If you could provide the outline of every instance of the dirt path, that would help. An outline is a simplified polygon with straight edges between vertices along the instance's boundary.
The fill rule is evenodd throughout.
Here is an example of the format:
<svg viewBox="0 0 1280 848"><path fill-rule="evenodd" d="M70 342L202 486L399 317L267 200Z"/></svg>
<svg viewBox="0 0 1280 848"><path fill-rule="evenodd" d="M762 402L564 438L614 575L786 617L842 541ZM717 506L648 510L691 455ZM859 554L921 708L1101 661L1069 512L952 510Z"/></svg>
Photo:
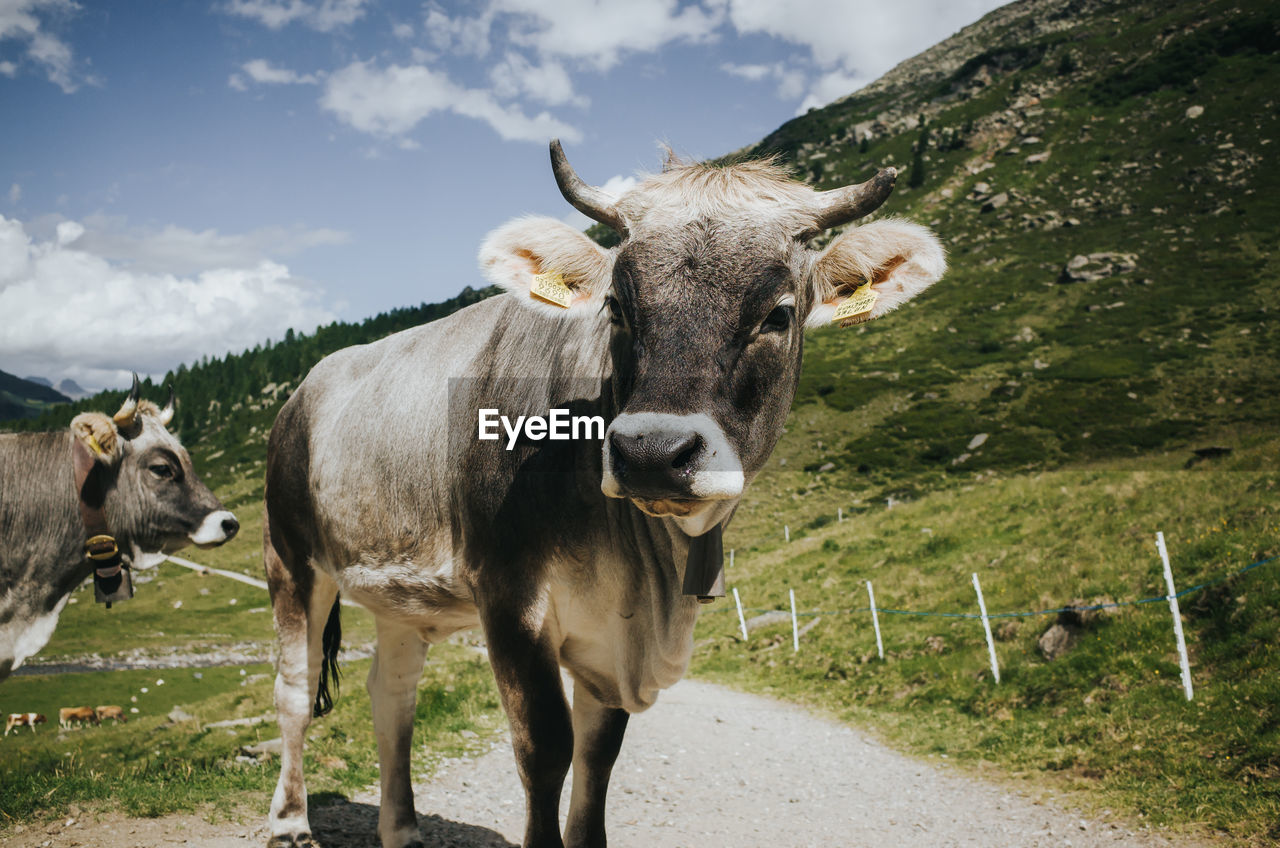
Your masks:
<svg viewBox="0 0 1280 848"><path fill-rule="evenodd" d="M1094 821L1038 803L948 769L905 757L846 727L812 716L798 707L687 680L663 695L653 710L632 719L610 789L610 844L615 848L731 848L829 846L1159 846L1188 843ZM416 799L426 845L456 848L507 848L518 843L523 824L523 799L509 746L503 741L486 755L448 762L431 781L417 786ZM194 815L147 820L111 818L23 831L6 843L13 848L61 848L78 845L100 848L153 848L181 844L226 848L265 844L266 831L260 822L211 825ZM376 847L377 793L312 811L312 825L323 848Z"/></svg>

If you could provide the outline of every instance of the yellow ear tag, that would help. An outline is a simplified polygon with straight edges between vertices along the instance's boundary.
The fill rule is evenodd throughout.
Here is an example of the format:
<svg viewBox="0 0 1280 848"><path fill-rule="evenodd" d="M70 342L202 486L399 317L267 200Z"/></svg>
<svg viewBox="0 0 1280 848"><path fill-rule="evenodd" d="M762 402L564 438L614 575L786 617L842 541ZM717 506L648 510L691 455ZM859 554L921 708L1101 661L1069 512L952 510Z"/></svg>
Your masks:
<svg viewBox="0 0 1280 848"><path fill-rule="evenodd" d="M839 304L831 319L833 323L839 323L843 328L869 320L866 316L873 308L878 298L878 294L874 291L869 282L857 288L852 295Z"/></svg>
<svg viewBox="0 0 1280 848"><path fill-rule="evenodd" d="M85 436L89 447L97 456L101 456L105 455L105 451L93 435L90 433Z"/></svg>
<svg viewBox="0 0 1280 848"><path fill-rule="evenodd" d="M564 283L562 275L556 271L532 275L530 296L563 308L569 308L572 301L573 291Z"/></svg>

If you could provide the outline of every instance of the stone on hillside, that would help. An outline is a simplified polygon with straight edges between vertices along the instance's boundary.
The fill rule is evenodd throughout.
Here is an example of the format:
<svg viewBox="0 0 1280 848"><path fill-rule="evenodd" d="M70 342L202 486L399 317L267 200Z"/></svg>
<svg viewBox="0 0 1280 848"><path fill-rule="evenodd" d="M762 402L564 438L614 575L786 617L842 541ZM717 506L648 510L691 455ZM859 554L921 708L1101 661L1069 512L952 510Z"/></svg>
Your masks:
<svg viewBox="0 0 1280 848"><path fill-rule="evenodd" d="M274 754L277 755L281 753L283 748L283 742L282 737L263 741L250 746L245 746L241 748L242 754L252 757L263 758Z"/></svg>
<svg viewBox="0 0 1280 848"><path fill-rule="evenodd" d="M982 213L988 212L1003 208L1008 202L1009 196L1006 192L1002 192L993 196L986 201L981 208Z"/></svg>
<svg viewBox="0 0 1280 848"><path fill-rule="evenodd" d="M1201 116L1205 111L1203 106L1199 105L1193 105L1188 107L1185 113L1185 117L1188 119L1195 119Z"/></svg>
<svg viewBox="0 0 1280 848"><path fill-rule="evenodd" d="M979 181L973 186L972 193L975 197L985 196L990 193L991 187L986 181Z"/></svg>
<svg viewBox="0 0 1280 848"><path fill-rule="evenodd" d="M1043 151L1043 152L1030 155L1026 157L1025 162L1029 164L1036 164L1048 161L1050 157L1050 151Z"/></svg>
<svg viewBox="0 0 1280 848"><path fill-rule="evenodd" d="M1093 282L1117 275L1130 273L1136 270L1138 255L1131 253L1107 252L1097 252L1084 255L1076 255L1065 264L1058 277L1058 283Z"/></svg>
<svg viewBox="0 0 1280 848"><path fill-rule="evenodd" d="M167 718L169 722L176 724L194 720L196 718L188 713L180 707L175 706L168 714Z"/></svg>
<svg viewBox="0 0 1280 848"><path fill-rule="evenodd" d="M1025 343L1035 342L1036 336L1033 330L1028 326L1023 326L1013 338L1013 341Z"/></svg>
<svg viewBox="0 0 1280 848"><path fill-rule="evenodd" d="M817 469L818 473L823 473L831 471L835 469L836 465L831 462L825 463Z"/></svg>
<svg viewBox="0 0 1280 848"><path fill-rule="evenodd" d="M971 451L980 447L986 442L990 435L986 433L979 433L972 438L967 445L967 449Z"/></svg>
<svg viewBox="0 0 1280 848"><path fill-rule="evenodd" d="M1066 654L1078 641L1081 628L1055 623L1038 639L1038 648L1047 660L1054 660Z"/></svg>

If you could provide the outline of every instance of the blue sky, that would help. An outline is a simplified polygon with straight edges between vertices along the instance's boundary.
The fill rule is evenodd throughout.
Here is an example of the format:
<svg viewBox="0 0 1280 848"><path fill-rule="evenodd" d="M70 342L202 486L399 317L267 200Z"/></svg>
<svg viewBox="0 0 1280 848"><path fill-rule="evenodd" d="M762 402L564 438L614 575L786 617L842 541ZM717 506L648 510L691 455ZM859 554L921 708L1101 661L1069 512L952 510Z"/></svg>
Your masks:
<svg viewBox="0 0 1280 848"><path fill-rule="evenodd" d="M519 213L545 214L587 225L558 195L547 163L547 139L559 135L580 175L615 192L660 163L659 141L695 158L713 157L752 143L804 109L842 97L1001 4L992 0L695 0L480 0L468 3L377 3L370 0L221 0L101 3L65 0L0 0L0 369L23 376L70 377L89 387L124 386L131 370L160 376L170 367L339 319L355 320L394 307L444 299L481 280L474 254L485 233Z"/></svg>

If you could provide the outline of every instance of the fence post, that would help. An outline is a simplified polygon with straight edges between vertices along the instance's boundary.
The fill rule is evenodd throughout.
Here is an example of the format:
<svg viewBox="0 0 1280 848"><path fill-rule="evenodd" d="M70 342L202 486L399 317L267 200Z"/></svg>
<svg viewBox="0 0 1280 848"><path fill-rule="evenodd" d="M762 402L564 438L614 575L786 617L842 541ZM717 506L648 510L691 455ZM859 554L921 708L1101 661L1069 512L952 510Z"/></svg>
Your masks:
<svg viewBox="0 0 1280 848"><path fill-rule="evenodd" d="M884 653L875 600L874 592L870 581L866 581L866 586L868 592L878 654L880 659L884 660Z"/></svg>
<svg viewBox="0 0 1280 848"><path fill-rule="evenodd" d="M990 663L995 683L1000 683L999 669L993 639L985 604L977 573L972 574L972 580L977 596L989 654Z"/></svg>
<svg viewBox="0 0 1280 848"><path fill-rule="evenodd" d="M734 598L744 643L748 638L748 633L738 590L735 585L732 591Z"/></svg>
<svg viewBox="0 0 1280 848"><path fill-rule="evenodd" d="M838 507L838 523L842 523L843 519L842 507Z"/></svg>
<svg viewBox="0 0 1280 848"><path fill-rule="evenodd" d="M791 616L793 628L793 652L798 654L799 644L799 637L797 617L795 594L793 589L789 589L790 602L791 606Z"/></svg>
<svg viewBox="0 0 1280 848"><path fill-rule="evenodd" d="M1182 682L1186 698L1189 702L1193 697L1193 689L1179 607L1174 585L1170 562L1164 537L1162 531L1157 533L1157 547L1162 560L1165 580L1167 588L1167 598L1173 619L1177 648L1179 656Z"/></svg>
<svg viewBox="0 0 1280 848"><path fill-rule="evenodd" d="M784 539L788 544L790 540L789 527L788 525L784 525Z"/></svg>

